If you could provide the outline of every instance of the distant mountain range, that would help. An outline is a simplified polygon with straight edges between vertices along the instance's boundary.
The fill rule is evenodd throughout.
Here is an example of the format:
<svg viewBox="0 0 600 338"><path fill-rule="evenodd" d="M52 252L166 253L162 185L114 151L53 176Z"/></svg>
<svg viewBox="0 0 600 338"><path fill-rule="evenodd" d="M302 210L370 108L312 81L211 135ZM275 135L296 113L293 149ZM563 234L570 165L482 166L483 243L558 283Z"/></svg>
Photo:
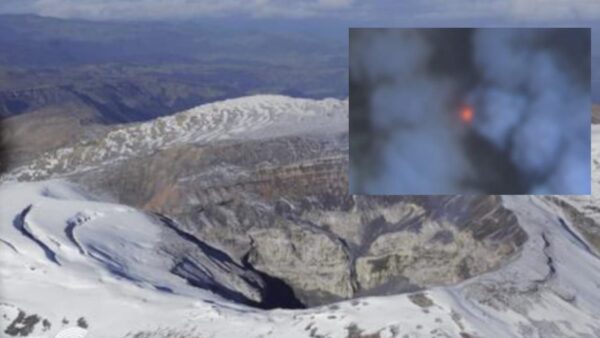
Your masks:
<svg viewBox="0 0 600 338"><path fill-rule="evenodd" d="M169 23L165 22L107 23L78 20L65 20L27 15L0 15L0 118L31 112L47 115L58 109L69 111L83 121L96 121L104 123L117 123L145 120L183 110L206 102L258 93L279 93L287 95L318 98L347 96L347 38L344 31L317 24L313 27L290 23L275 23L271 26L251 21L209 20Z"/></svg>
<svg viewBox="0 0 600 338"><path fill-rule="evenodd" d="M84 122L119 123L146 120L180 111L205 103L229 98L261 93L275 93L298 97L321 98L329 97L344 98L348 96L348 59L347 22L303 19L291 20L251 20L213 19L172 22L151 21L147 22L100 22L49 18L30 15L0 15L0 118L18 115L28 112L55 117L57 111L64 111ZM592 77L592 99L600 103L600 72L593 72ZM593 69L600 65L600 56L592 55ZM598 43L594 43L594 51L599 50Z"/></svg>

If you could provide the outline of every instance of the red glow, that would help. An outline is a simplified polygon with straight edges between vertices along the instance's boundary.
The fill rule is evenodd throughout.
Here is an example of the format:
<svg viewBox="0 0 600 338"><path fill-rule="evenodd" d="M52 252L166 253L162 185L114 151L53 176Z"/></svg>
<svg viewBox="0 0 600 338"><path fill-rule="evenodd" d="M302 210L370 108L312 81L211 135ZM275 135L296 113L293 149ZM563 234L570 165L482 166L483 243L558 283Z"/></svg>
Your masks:
<svg viewBox="0 0 600 338"><path fill-rule="evenodd" d="M474 111L472 106L467 105L463 105L460 110L459 116L461 121L465 123L471 123L473 119L474 115Z"/></svg>

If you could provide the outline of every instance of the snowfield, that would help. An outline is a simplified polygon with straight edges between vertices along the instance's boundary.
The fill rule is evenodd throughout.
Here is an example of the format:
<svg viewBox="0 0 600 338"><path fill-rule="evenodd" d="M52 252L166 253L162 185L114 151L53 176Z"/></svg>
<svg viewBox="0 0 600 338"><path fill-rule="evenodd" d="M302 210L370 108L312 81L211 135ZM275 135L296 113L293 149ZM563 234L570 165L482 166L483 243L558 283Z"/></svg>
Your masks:
<svg viewBox="0 0 600 338"><path fill-rule="evenodd" d="M54 337L63 330L77 330L76 334L97 338L108 337L393 337L600 337L600 259L597 250L566 211L551 198L536 196L503 196L505 206L514 211L529 238L518 256L498 270L472 278L455 286L434 288L417 293L356 299L314 308L298 310L263 310L242 304L234 298L255 299L258 292L250 275L234 262L190 239L170 220L125 206L98 201L64 179L28 183L5 182L0 187L0 330L4 336ZM586 207L598 205L595 197L560 197L564 201L596 218L595 210ZM594 127L593 155L600 161L600 128ZM598 191L599 169L594 161L594 191Z"/></svg>

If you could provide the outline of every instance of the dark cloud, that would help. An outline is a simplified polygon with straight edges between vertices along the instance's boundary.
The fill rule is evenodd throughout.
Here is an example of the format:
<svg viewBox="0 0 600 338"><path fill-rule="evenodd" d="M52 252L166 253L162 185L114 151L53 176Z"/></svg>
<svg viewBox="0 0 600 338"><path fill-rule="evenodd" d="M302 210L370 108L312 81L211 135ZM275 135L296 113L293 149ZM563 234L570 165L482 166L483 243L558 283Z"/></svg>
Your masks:
<svg viewBox="0 0 600 338"><path fill-rule="evenodd" d="M352 193L385 194L453 194L458 193L515 194L589 194L590 184L590 29L353 29L350 33L350 184Z"/></svg>

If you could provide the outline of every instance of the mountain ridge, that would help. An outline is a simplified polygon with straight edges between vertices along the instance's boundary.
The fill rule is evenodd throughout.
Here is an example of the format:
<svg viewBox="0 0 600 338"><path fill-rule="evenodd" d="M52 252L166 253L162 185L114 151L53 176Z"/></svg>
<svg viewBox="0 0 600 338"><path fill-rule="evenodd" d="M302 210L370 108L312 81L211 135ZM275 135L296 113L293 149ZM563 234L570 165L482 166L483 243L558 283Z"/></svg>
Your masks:
<svg viewBox="0 0 600 338"><path fill-rule="evenodd" d="M236 139L250 139L261 138L261 133L270 138L292 134L300 134L321 133L325 130L332 133L341 132L347 129L347 100L340 100L331 98L319 100L294 98L278 95L256 95L248 97L224 100L199 106L176 114L141 123L118 126L96 139L87 139L75 145L63 147L53 152L46 153L34 160L32 164L16 170L8 176L18 179L19 175L27 176L27 180L41 177L48 177L55 170L62 174L77 171L77 167L69 168L67 164L61 162L61 158L69 158L69 162L79 162L86 166L102 163L106 161L117 160L122 157L145 155L162 148L179 144L199 144Z"/></svg>

